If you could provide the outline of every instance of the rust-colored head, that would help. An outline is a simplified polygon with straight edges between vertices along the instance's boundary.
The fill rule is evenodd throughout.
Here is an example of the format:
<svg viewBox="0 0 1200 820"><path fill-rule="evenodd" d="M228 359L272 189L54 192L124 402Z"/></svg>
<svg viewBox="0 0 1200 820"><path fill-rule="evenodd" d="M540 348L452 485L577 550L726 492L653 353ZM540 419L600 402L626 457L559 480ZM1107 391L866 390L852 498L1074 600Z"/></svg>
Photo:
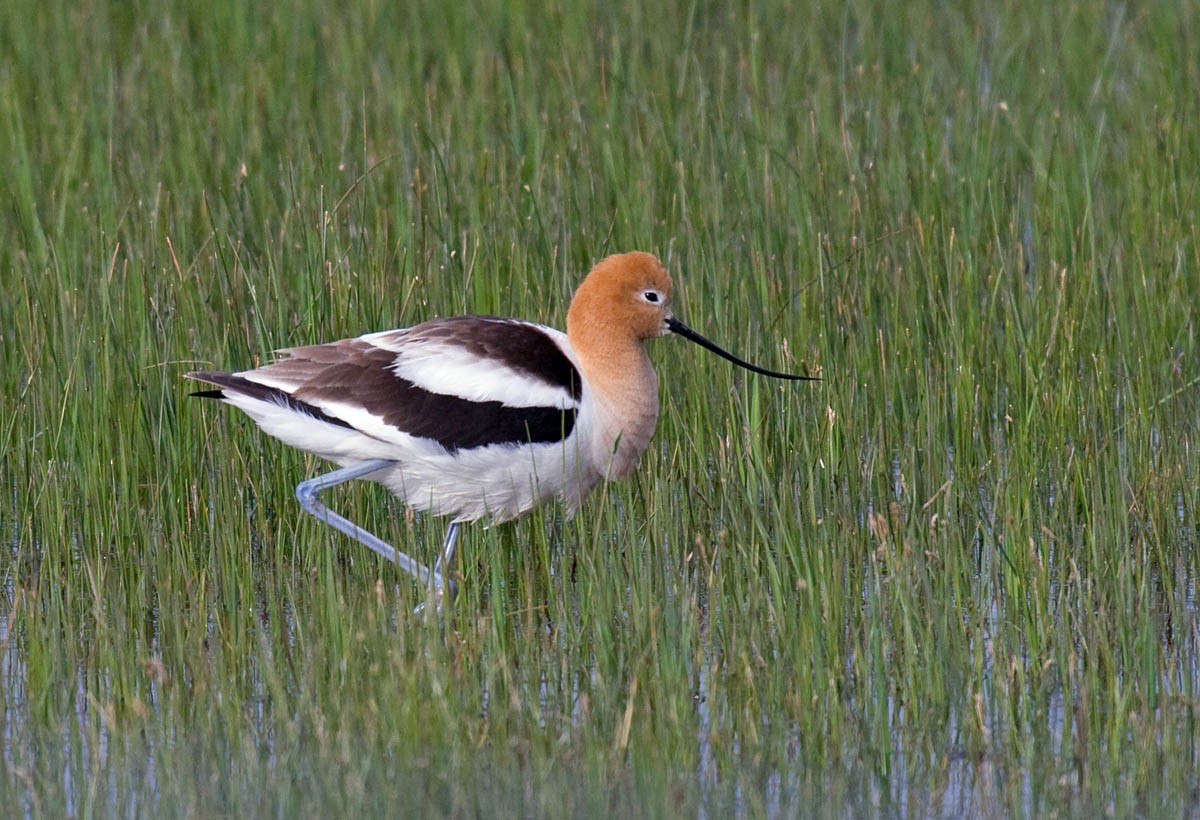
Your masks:
<svg viewBox="0 0 1200 820"><path fill-rule="evenodd" d="M567 315L567 332L574 342L604 338L611 344L629 344L664 335L669 332L670 306L672 287L670 276L656 257L643 251L611 255L597 263L577 289Z"/></svg>
<svg viewBox="0 0 1200 820"><path fill-rule="evenodd" d="M670 276L655 256L642 252L631 252L607 257L598 263L579 286L569 308L567 319L567 334L575 350L590 363L616 371L622 366L620 355L645 357L643 342L649 339L671 333L682 336L744 369L770 377L791 380L818 380L820 378L765 369L746 361L722 348L693 330L673 315L670 306L672 287Z"/></svg>

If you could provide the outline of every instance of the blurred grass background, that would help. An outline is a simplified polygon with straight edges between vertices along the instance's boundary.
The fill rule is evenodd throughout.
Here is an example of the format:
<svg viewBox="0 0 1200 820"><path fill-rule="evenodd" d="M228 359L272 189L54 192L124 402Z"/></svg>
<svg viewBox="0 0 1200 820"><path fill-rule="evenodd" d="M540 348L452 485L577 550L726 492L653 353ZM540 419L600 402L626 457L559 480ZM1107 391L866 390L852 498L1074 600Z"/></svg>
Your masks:
<svg viewBox="0 0 1200 820"><path fill-rule="evenodd" d="M0 7L0 532L0 802L25 815L839 815L1186 814L1197 796L1197 350L1200 15L1194 3L677 3L379 3L10 2ZM279 348L476 311L561 324L573 286L603 254L638 248L658 253L677 276L679 313L699 330L766 367L820 369L824 382L799 388L753 377L677 340L654 343L665 402L657 438L633 480L601 489L571 523L552 507L512 526L467 528L457 569L464 594L443 625L410 616L421 595L409 579L300 512L291 489L323 465L262 436L237 412L188 400L180 374L195 367L253 367ZM432 556L443 525L410 516L375 487L340 492L335 506L418 555Z"/></svg>

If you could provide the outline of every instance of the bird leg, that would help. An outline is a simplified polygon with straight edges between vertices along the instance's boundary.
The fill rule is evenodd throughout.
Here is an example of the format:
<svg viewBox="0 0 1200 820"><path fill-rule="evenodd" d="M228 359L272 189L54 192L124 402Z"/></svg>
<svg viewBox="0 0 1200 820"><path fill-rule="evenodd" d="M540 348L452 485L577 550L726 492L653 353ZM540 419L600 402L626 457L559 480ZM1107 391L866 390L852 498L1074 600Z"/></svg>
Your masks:
<svg viewBox="0 0 1200 820"><path fill-rule="evenodd" d="M417 578L433 592L439 595L448 594L452 601L456 591L454 581L444 578L444 568L452 556L457 536L458 524L452 523L433 571L371 533L331 510L316 498L318 492L394 465L394 460L373 459L329 472L300 483L296 489L296 495L302 507L313 516L363 544L376 553Z"/></svg>
<svg viewBox="0 0 1200 820"><path fill-rule="evenodd" d="M438 577L444 577L443 572L443 568L448 565L452 559L455 549L459 526L459 522L451 522L445 536L441 552L434 566L434 574ZM451 597L456 593L454 581L450 580L449 584L451 588Z"/></svg>
<svg viewBox="0 0 1200 820"><path fill-rule="evenodd" d="M452 602L456 596L457 589L456 584L453 580L444 578L444 567L448 566L452 558L455 548L459 526L459 522L451 522L444 539L442 549L437 560L434 565L433 576L440 579L444 579L449 599ZM435 611L440 612L444 588L428 585L429 599L434 602ZM414 614L421 614L425 609L425 601L414 607Z"/></svg>

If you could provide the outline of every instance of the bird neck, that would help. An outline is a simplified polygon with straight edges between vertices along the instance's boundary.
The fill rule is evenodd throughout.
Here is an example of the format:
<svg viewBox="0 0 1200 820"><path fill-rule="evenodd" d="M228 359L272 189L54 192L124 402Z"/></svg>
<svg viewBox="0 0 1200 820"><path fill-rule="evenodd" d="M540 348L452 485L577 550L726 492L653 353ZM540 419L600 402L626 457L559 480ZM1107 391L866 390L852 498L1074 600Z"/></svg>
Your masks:
<svg viewBox="0 0 1200 820"><path fill-rule="evenodd" d="M586 327L581 333L578 327L569 328L569 338L579 363L581 373L592 396L597 413L597 435L593 442L593 462L607 478L617 478L630 474L652 437L656 426L658 410L658 391L657 376L647 353L644 341L607 333L589 333Z"/></svg>
<svg viewBox="0 0 1200 820"><path fill-rule="evenodd" d="M568 339L579 361L583 377L592 387L612 400L623 402L639 395L656 394L657 380L646 349L645 341L593 320L581 321L569 313L567 323Z"/></svg>

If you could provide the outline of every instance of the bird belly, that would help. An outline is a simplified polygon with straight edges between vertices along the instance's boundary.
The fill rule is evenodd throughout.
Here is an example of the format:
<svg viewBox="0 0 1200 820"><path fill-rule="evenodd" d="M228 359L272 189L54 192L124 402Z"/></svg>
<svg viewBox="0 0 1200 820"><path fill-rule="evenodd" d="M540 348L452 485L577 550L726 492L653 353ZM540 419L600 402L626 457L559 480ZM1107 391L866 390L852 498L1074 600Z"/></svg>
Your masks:
<svg viewBox="0 0 1200 820"><path fill-rule="evenodd" d="M371 476L413 508L461 522L487 519L494 523L510 520L556 498L565 501L569 515L574 513L599 477L580 460L573 436L563 442L514 445L492 445L428 457L398 459L396 466Z"/></svg>
<svg viewBox="0 0 1200 820"><path fill-rule="evenodd" d="M558 497L566 503L568 514L573 514L602 475L587 458L581 458L580 433L589 427L585 418L564 441L519 444L505 443L449 451L435 441L405 434L395 429L375 431L377 435L323 421L272 403L234 394L225 399L245 412L267 433L289 445L346 467L372 459L388 459L397 463L366 478L379 482L412 508L463 522L486 518L494 522L507 521Z"/></svg>

